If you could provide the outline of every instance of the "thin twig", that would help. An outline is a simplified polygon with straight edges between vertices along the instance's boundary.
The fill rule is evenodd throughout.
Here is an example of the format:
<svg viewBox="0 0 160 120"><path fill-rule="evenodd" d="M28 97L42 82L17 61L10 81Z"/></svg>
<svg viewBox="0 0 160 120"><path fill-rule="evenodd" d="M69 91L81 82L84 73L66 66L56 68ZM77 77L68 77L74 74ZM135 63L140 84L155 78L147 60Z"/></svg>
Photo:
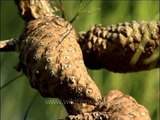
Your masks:
<svg viewBox="0 0 160 120"><path fill-rule="evenodd" d="M79 6L76 14L70 21L70 23L73 23L77 18L81 13L82 15L82 12L89 4L90 3L94 0L90 0L87 4L82 7L82 0L80 0Z"/></svg>
<svg viewBox="0 0 160 120"><path fill-rule="evenodd" d="M63 6L62 5L62 1L60 0L56 0L56 2L58 6L58 7L62 13L62 18L66 20L66 18Z"/></svg>
<svg viewBox="0 0 160 120"><path fill-rule="evenodd" d="M1 86L3 87L0 87L0 89L2 89L9 85L11 83L24 75L25 74L21 74L15 77L10 80L8 81L10 82L8 82Z"/></svg>
<svg viewBox="0 0 160 120"><path fill-rule="evenodd" d="M31 108L38 94L37 92L32 99L28 107L27 108L26 112L24 116L23 120L27 120L27 118L29 111Z"/></svg>
<svg viewBox="0 0 160 120"><path fill-rule="evenodd" d="M18 40L19 39L13 38L12 38L8 40L4 40L0 41L0 52L7 52L16 51L16 47Z"/></svg>

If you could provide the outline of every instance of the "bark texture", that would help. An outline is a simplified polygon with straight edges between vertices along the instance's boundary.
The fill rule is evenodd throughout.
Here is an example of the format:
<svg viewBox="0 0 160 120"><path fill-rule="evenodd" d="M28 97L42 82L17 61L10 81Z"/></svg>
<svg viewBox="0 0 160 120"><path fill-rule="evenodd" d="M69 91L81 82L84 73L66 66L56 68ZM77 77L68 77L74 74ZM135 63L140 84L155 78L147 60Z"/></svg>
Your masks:
<svg viewBox="0 0 160 120"><path fill-rule="evenodd" d="M152 21L148 22L144 21L140 22L134 21L130 23L127 22L109 26L95 25L90 28L90 30L84 33L80 33L80 37L79 41L78 41L81 47L83 54L85 63L88 68L95 69L105 68L112 71L117 72L134 72L138 71L147 70L160 67L160 56L159 52L160 46L160 21Z"/></svg>
<svg viewBox="0 0 160 120"><path fill-rule="evenodd" d="M88 112L94 109L95 105L102 99L101 94L98 88L93 80L89 76L83 61L82 53L79 45L77 42L77 35L72 25L63 19L55 15L51 15L51 14L43 16L44 15L40 13L38 14L43 15L37 18L37 14L32 13L32 15L35 19L30 21L26 23L25 29L19 39L19 43L18 43L20 55L20 61L17 68L19 70L21 70L26 74L30 81L32 87L37 89L43 97L60 98L64 104L69 114L77 114L81 113ZM85 107L89 105L89 108ZM34 8L33 10L30 11L34 12Z"/></svg>
<svg viewBox="0 0 160 120"><path fill-rule="evenodd" d="M149 114L146 108L145 108L141 105L137 103L135 99L130 96L124 94L119 91L115 90L114 91L110 91L109 94L104 97L102 102L93 110L93 112L81 114L74 116L76 115L71 115L66 117L65 120L151 120L149 116Z"/></svg>
<svg viewBox="0 0 160 120"><path fill-rule="evenodd" d="M56 11L56 7L54 8L52 8L49 0L14 0L16 4L19 9L19 13L20 15L24 20L25 21L27 22L38 18L42 18L46 16L53 16Z"/></svg>

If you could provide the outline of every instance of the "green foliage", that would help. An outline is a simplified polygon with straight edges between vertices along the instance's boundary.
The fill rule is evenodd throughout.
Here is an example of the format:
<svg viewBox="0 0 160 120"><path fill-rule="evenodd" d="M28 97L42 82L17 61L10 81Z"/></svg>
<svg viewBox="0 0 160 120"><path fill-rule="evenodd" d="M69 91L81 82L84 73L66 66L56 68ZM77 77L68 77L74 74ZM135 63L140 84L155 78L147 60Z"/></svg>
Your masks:
<svg viewBox="0 0 160 120"><path fill-rule="evenodd" d="M104 0L96 0L91 2L90 2L74 22L73 24L77 31L83 31L88 30L91 25L100 23L104 25L109 25L121 22L136 20L158 20L159 13L158 12L159 8L158 1L146 1L148 0L140 1L120 1L116 0L112 2ZM141 104L142 104L149 110L152 120L158 120L158 116L159 86L159 68L154 70L147 71L136 73L131 73L121 74L110 72L106 70L89 70L90 74L97 84L101 91L103 95L109 92L110 90L117 89L132 96ZM30 102L34 96L37 92L36 90L31 88L29 82L25 76L19 78L6 87L0 90L1 92L1 120L8 120L10 119L15 120L21 120L24 116L28 106ZM22 19L17 14L18 10L15 5L13 1L0 0L1 10L1 39L7 39L13 37L18 37L22 31L24 24ZM38 95L34 101L33 105L29 111L28 115L28 119L33 120L52 120L66 116L66 112L61 104L46 104L45 99ZM1 69L1 86L7 82L14 77L19 75L20 73L13 69L13 65L14 67L18 61L18 53L1 53L1 61L0 65ZM64 8L65 14L68 21L72 19L76 14L80 1L72 1L62 0L62 4ZM86 0L82 2L82 7L89 2ZM58 99L52 99L56 101ZM52 2L56 3L55 1Z"/></svg>

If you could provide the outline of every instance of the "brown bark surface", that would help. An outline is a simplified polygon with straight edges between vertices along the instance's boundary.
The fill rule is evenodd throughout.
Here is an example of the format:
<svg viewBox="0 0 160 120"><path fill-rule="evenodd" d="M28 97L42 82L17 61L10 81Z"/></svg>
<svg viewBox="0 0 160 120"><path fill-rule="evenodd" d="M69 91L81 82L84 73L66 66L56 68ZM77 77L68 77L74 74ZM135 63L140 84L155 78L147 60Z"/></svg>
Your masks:
<svg viewBox="0 0 160 120"><path fill-rule="evenodd" d="M40 91L41 95L45 97L57 97L64 101L70 101L70 105L74 104L74 102L78 101L81 103L93 104L93 105L101 99L101 95L99 90L88 74L86 69L82 58L82 54L79 46L77 42L77 36L74 30L70 24L59 17L51 17L46 16L44 20L40 18L29 22L25 30L20 38L19 44L20 58L20 65L23 71L29 78L32 86ZM73 112L78 113L75 107L69 114L73 114Z"/></svg>
<svg viewBox="0 0 160 120"><path fill-rule="evenodd" d="M130 96L124 94L117 90L113 90L115 91L110 91L103 99L103 100L93 111L89 113L85 113L81 114L74 116L76 115L71 115L66 117L65 120L151 120L148 112L146 108L136 102L136 100Z"/></svg>
<svg viewBox="0 0 160 120"><path fill-rule="evenodd" d="M30 15L35 19L26 22L26 26L22 34L19 39L19 43L18 43L20 55L20 61L17 68L25 73L29 79L32 87L37 89L43 97L47 97L58 98L63 102L69 114L77 114L91 111L100 100L101 102L101 94L98 88L93 80L89 76L83 61L82 53L79 45L77 42L77 35L72 25L60 17L53 14L42 14L47 10L44 7L44 12L37 13L29 2L25 1L20 1L27 6L24 8L30 8L31 10L25 12ZM32 5L39 6L36 2ZM27 13L31 11L32 14ZM89 108L85 107L89 105Z"/></svg>
<svg viewBox="0 0 160 120"><path fill-rule="evenodd" d="M57 9L53 8L52 7L49 0L14 0L16 4L19 9L19 14L24 20L24 21L28 22L35 19L40 18L42 18L46 16L53 16L56 11L56 10Z"/></svg>

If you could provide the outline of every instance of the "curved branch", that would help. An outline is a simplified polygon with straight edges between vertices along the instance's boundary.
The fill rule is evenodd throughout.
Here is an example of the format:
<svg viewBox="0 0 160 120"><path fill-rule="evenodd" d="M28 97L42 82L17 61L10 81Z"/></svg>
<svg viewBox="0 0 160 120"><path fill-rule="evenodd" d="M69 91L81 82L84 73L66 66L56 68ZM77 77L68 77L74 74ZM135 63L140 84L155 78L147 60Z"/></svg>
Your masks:
<svg viewBox="0 0 160 120"><path fill-rule="evenodd" d="M17 45L18 39L14 38L9 39L11 40L4 40L0 41L0 52L7 52L16 51L16 47Z"/></svg>
<svg viewBox="0 0 160 120"><path fill-rule="evenodd" d="M105 68L112 71L117 72L134 72L138 71L147 70L160 67L160 56L159 52L160 46L160 21L152 21L148 22L144 21L140 22L134 21L130 23L119 23L121 24L107 26L105 27L101 25L95 25L90 28L90 30L84 33L79 33L80 37L78 41L81 47L83 54L84 59L86 66L92 69L96 69Z"/></svg>
<svg viewBox="0 0 160 120"><path fill-rule="evenodd" d="M13 78L6 83L0 87L0 90L4 88L14 81L19 79L19 78L23 76L23 74L21 74Z"/></svg>

